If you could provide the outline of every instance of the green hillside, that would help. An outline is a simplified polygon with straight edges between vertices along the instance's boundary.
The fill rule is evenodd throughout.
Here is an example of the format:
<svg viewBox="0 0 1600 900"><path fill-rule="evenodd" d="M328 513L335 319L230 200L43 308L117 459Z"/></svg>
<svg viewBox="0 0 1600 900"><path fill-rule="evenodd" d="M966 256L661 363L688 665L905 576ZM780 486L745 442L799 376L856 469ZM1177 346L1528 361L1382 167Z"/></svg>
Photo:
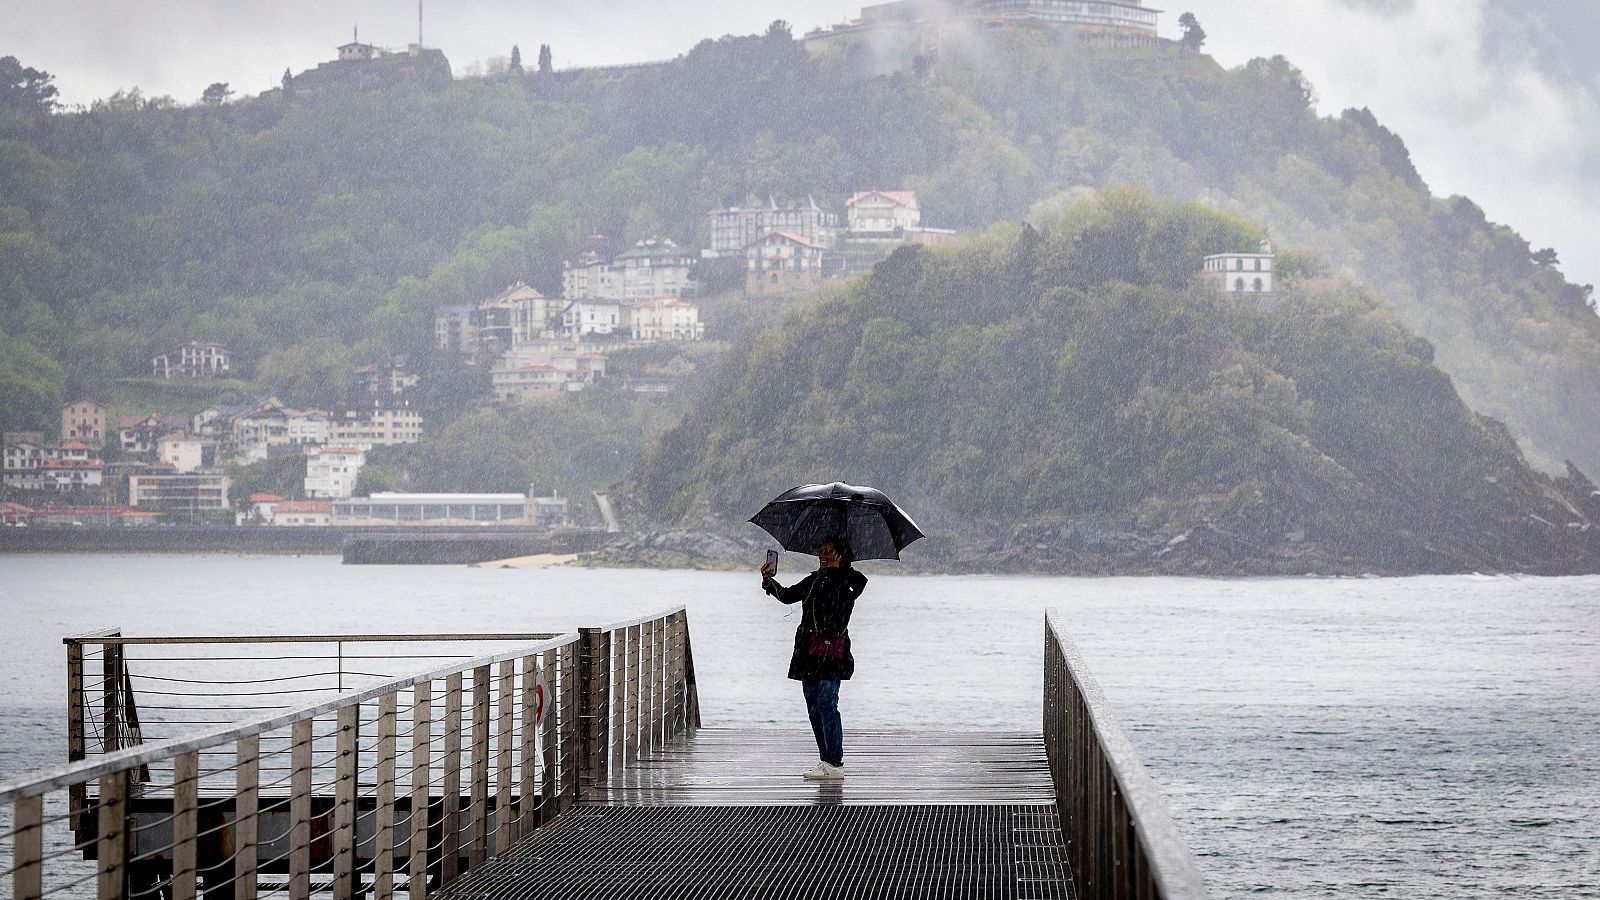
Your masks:
<svg viewBox="0 0 1600 900"><path fill-rule="evenodd" d="M390 352L429 355L433 307L477 300L520 278L550 294L559 288L560 258L590 232L630 241L660 233L690 247L704 244L706 209L752 196L814 197L836 206L855 190L918 190L927 224L975 230L1060 208L1083 189L1125 183L1262 222L1277 245L1303 248L1307 271L1351 274L1435 347L1436 360L1475 410L1506 421L1534 462L1551 469L1567 458L1600 470L1600 326L1586 288L1567 283L1552 253L1539 253L1464 198L1432 198L1398 138L1362 110L1318 119L1301 75L1284 59L1258 60L1234 71L1178 50L1090 51L1047 29L1016 27L884 75L860 52L814 57L785 30L704 42L674 62L645 68L374 86L188 107L126 91L80 112L48 112L38 90L0 90L0 342L7 350L0 374L6 428L48 425L56 397L107 391L119 378L143 374L154 351L187 339L225 341L243 378L284 372L266 359L364 362ZM440 405L464 417L488 402L462 395ZM332 368L299 381L332 384ZM23 84L17 64L0 73Z"/></svg>
<svg viewBox="0 0 1600 900"><path fill-rule="evenodd" d="M953 250L901 249L871 274L794 315L740 354L707 400L659 443L632 487L641 511L656 520L723 525L738 522L791 483L842 479L879 486L915 511L931 539L917 554L946 566L965 558L981 567L1076 571L1360 572L1369 571L1584 571L1600 564L1600 539L1564 526L1585 520L1548 479L1530 472L1500 425L1470 412L1433 360L1433 349L1355 283L1297 275L1271 300L1217 291L1193 278L1204 256L1256 240L1250 225L1198 206L1167 204L1128 188L1078 202L1037 230L1004 226Z"/></svg>

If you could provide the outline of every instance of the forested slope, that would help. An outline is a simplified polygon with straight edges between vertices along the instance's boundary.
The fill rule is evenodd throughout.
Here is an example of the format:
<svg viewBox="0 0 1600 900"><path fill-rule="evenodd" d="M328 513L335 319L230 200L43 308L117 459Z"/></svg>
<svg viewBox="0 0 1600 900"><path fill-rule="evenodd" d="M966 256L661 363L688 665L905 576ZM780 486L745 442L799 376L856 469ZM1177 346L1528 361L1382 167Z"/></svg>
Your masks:
<svg viewBox="0 0 1600 900"><path fill-rule="evenodd" d="M854 190L917 189L929 224L974 229L1059 208L1074 190L1124 182L1261 221L1279 246L1297 248L1310 272L1351 272L1436 347L1437 360L1476 410L1505 420L1536 462L1551 467L1566 457L1600 470L1600 326L1584 288L1567 283L1554 262L1462 198L1432 198L1398 138L1362 110L1320 120L1298 71L1280 58L1225 71L1204 55L1161 51L1087 51L1042 29L1005 29L888 75L851 52L815 59L785 31L705 42L672 63L634 70L459 80L439 91L413 85L185 107L124 92L82 112L50 113L25 93L0 92L0 385L8 427L47 424L61 395L101 392L114 378L139 373L162 346L193 338L227 341L245 378L319 365L308 384L331 383L335 368L394 351L427 354L434 306L475 300L521 278L550 293L559 287L559 259L585 234L601 232L629 241L659 233L691 246L705 239L705 209L751 196L805 197L837 205Z"/></svg>
<svg viewBox="0 0 1600 900"><path fill-rule="evenodd" d="M1348 280L1293 277L1273 300L1214 291L1191 276L1203 256L1260 236L1241 221L1192 205L1176 206L1124 187L1078 203L1037 230L1004 226L955 250L902 248L865 278L792 315L732 361L719 387L653 449L631 488L642 512L655 519L717 529L739 521L791 483L846 478L882 488L915 512L931 540L915 554L942 567L1086 572L1195 571L1227 572L1591 571L1600 564L1600 529L1586 528L1584 490L1569 493L1528 469L1500 424L1470 412L1433 360L1433 347Z"/></svg>

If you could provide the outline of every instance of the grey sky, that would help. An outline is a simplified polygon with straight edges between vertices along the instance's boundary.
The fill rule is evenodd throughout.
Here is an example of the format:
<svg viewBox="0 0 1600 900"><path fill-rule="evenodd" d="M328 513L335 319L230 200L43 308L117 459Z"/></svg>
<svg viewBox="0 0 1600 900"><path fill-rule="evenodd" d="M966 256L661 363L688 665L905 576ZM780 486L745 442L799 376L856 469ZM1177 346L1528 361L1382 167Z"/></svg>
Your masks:
<svg viewBox="0 0 1600 900"><path fill-rule="evenodd" d="M1579 282L1600 282L1600 254L1588 220L1600 204L1600 81L1588 55L1600 42L1598 0L1187 0L1162 15L1162 32L1175 37L1178 13L1193 10L1209 33L1207 48L1226 66L1281 52L1307 73L1324 114L1364 105L1405 139L1422 175L1437 194L1469 194L1495 219L1514 226L1536 246L1556 246L1568 274ZM416 39L418 7L411 0L66 0L0 0L0 53L55 74L65 103L85 103L126 86L192 103L210 82L227 81L241 94L273 87L286 67L297 72L325 59L359 27L362 40L396 48ZM798 32L858 14L861 0L753 0L730 5L673 0L432 2L425 6L425 43L442 48L459 72L519 45L530 63L540 43L551 43L557 67L670 58L704 37L760 31L773 19L787 19Z"/></svg>

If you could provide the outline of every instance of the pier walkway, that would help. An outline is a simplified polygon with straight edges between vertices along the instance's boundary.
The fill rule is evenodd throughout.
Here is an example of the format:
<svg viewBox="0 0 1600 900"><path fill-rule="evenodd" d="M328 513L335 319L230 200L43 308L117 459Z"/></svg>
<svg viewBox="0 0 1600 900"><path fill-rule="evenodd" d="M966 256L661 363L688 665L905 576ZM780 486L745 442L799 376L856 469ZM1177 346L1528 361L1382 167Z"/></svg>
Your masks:
<svg viewBox="0 0 1600 900"><path fill-rule="evenodd" d="M635 766L590 790L563 820L458 882L444 894L456 900L529 896L528 885L537 885L540 898L782 898L877 897L1002 898L1045 900L1073 897L1044 745L1039 734L860 732L847 733L847 778L844 782L806 783L797 774L815 764L815 746L809 731L705 729L639 759Z"/></svg>
<svg viewBox="0 0 1600 900"><path fill-rule="evenodd" d="M271 896L294 900L498 900L502 898L1058 898L1203 900L1204 884L1155 787L1058 621L1046 619L1042 730L1032 733L849 731L844 782L809 783L798 776L816 761L809 732L702 728L686 609L681 609L563 634L127 637L111 630L67 639L68 764L0 785L0 872L16 900L94 896L102 900L259 900Z"/></svg>

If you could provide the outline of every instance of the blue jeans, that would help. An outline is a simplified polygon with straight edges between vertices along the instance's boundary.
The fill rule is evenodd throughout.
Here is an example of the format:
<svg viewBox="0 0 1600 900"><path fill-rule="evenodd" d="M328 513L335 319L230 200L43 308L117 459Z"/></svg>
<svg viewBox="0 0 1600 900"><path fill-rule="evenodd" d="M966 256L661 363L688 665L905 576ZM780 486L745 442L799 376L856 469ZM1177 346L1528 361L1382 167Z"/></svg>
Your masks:
<svg viewBox="0 0 1600 900"><path fill-rule="evenodd" d="M802 685L810 721L822 761L835 766L842 766L842 725L837 705L840 682L836 680L804 680Z"/></svg>

